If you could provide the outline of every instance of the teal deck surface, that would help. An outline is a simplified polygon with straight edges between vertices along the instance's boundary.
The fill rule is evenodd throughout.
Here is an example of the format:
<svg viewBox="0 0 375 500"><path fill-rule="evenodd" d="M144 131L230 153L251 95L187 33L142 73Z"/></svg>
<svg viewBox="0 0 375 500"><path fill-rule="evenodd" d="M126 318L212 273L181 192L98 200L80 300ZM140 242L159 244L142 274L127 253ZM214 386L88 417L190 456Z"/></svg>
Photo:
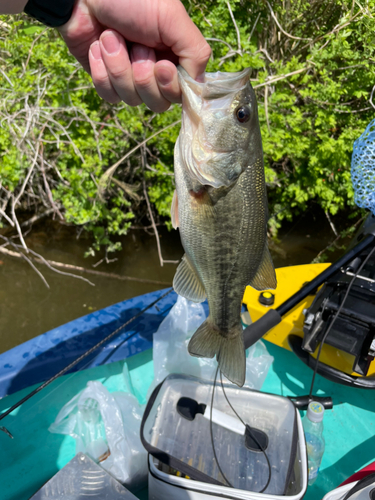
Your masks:
<svg viewBox="0 0 375 500"><path fill-rule="evenodd" d="M126 390L122 371L124 362L117 362L62 377L28 401L1 422L13 435L15 439L11 439L4 433L0 431L0 500L27 500L48 480L75 455L75 442L71 437L49 433L48 428L63 405L84 388L89 380L99 380L111 391ZM324 419L324 434L326 442L326 448L317 482L306 491L305 500L319 500L329 491L336 487L349 476L370 462L375 461L375 391L351 388L329 382L318 375L315 384L316 394L333 397L334 409L326 412ZM270 343L266 343L268 351L275 359L261 391L287 396L308 394L311 381L312 373L295 355ZM146 401L146 394L153 377L152 350L134 356L127 361L135 393L142 404ZM4 411L32 390L29 388L0 400L0 412ZM142 500L147 499L147 491L142 491L136 495Z"/></svg>

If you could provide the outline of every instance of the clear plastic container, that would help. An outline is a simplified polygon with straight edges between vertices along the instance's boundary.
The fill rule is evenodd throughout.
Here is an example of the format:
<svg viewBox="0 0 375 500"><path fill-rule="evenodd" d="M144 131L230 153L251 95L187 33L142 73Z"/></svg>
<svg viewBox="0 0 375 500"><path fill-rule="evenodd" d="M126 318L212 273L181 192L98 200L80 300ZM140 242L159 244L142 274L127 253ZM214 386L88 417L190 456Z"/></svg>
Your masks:
<svg viewBox="0 0 375 500"><path fill-rule="evenodd" d="M170 375L164 381L151 407L145 413L143 435L144 440L160 452L176 458L222 482L221 476L213 454L209 419L198 413L192 421L185 420L176 409L181 396L194 399L199 404L210 405L213 387L212 383L188 376L178 375ZM232 385L226 385L225 389L229 399L241 416L245 423L267 434L268 442L266 450L272 469L271 479L265 491L268 495L285 495L290 488L295 494L303 489L301 474L299 470L301 463L298 445L299 439L297 413L293 405L287 398L239 388ZM214 422L212 428L217 457L223 471L234 487L240 490L258 492L266 485L269 475L269 468L264 454L260 451L252 451L246 447L244 436ZM234 418L234 416L219 386L215 390L214 408ZM297 461L297 474L294 469Z"/></svg>
<svg viewBox="0 0 375 500"><path fill-rule="evenodd" d="M325 447L325 443L323 435L323 427L324 407L320 403L312 401L309 405L307 412L303 420L303 426L305 435L308 458L308 485L312 485L316 481Z"/></svg>

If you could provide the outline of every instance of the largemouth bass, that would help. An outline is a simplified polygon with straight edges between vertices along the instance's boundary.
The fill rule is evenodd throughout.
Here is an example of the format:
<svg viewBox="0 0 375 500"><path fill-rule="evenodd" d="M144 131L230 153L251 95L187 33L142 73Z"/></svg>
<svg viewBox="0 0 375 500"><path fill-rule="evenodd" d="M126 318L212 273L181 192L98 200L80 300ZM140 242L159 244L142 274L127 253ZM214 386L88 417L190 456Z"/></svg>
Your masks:
<svg viewBox="0 0 375 500"><path fill-rule="evenodd" d="M239 386L243 386L245 379L245 353L240 316L242 298L247 285L262 290L276 287L275 272L267 244L267 202L261 138L255 94L249 82L250 69L235 73L206 73L204 83L196 82L179 66L179 80L183 95L181 131L175 146L175 176L176 188L171 209L173 227L178 227L185 254L176 272L173 283L174 288L177 293L195 302L202 302L207 296L210 315L192 336L188 347L189 353L194 356L211 358L216 355L220 369L227 378Z"/></svg>

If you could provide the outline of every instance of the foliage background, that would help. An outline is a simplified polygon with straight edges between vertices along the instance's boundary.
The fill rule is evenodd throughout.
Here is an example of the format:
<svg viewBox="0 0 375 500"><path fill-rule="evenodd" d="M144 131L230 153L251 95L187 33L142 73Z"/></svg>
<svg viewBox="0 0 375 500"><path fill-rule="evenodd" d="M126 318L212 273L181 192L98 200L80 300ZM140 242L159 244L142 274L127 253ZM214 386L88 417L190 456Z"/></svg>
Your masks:
<svg viewBox="0 0 375 500"><path fill-rule="evenodd" d="M17 234L23 245L23 231L37 218L50 215L94 234L94 243L87 253L93 255L103 245L108 253L120 249L119 237L133 225L168 223L170 205L174 188L173 171L173 147L179 131L180 108L177 104L161 115L154 114L145 107L131 108L124 104L108 105L97 96L89 77L72 57L56 31L44 27L24 16L12 18L0 15L0 222L6 234ZM333 226L331 216L345 212L359 216L354 207L350 176L350 163L353 143L374 116L372 97L375 81L375 0L287 0L281 1L221 0L183 0L187 10L211 45L213 52L207 71L238 71L249 65L252 69L251 78L258 100L271 215L270 230L274 235L283 219L291 219L302 211L320 206ZM114 164L120 164L107 190L101 198L97 191L103 173Z"/></svg>

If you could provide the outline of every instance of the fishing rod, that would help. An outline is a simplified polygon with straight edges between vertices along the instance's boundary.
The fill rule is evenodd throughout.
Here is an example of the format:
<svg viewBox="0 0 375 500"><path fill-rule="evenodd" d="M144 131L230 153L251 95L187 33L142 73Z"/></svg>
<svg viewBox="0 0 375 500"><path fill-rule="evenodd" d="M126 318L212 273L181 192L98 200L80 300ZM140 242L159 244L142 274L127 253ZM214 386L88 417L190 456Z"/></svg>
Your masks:
<svg viewBox="0 0 375 500"><path fill-rule="evenodd" d="M68 372L72 368L108 341L135 320L173 291L173 288L171 288L155 300L123 324L118 328L96 344L83 354L77 358L59 372L42 384L28 394L3 413L0 416L0 421L32 397L38 393L58 378ZM13 438L10 432L4 427L0 427L1 430L6 433L9 437ZM127 341L139 332L135 332L125 339Z"/></svg>

